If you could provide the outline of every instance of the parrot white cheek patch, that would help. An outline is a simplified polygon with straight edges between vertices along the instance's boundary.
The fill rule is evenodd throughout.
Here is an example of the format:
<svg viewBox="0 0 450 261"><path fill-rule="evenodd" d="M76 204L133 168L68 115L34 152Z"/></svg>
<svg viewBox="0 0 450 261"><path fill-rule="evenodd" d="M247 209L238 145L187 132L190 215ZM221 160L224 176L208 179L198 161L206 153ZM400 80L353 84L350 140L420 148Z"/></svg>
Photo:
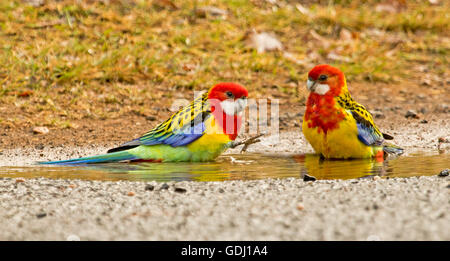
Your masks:
<svg viewBox="0 0 450 261"><path fill-rule="evenodd" d="M241 112L244 110L247 104L247 101L245 100L239 99L235 101L227 100L221 102L221 106L224 112L228 115L232 116Z"/></svg>
<svg viewBox="0 0 450 261"><path fill-rule="evenodd" d="M221 102L221 106L224 112L228 115L234 115L235 113L235 101L225 100Z"/></svg>
<svg viewBox="0 0 450 261"><path fill-rule="evenodd" d="M318 84L315 89L314 92L320 95L323 95L327 93L330 89L329 85L327 84Z"/></svg>

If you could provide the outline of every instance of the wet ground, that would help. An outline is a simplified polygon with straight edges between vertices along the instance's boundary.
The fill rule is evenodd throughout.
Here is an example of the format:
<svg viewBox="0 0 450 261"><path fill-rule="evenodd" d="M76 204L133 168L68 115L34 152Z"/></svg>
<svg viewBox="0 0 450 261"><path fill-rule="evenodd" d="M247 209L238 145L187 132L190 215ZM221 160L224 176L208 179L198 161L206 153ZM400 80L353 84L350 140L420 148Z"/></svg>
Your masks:
<svg viewBox="0 0 450 261"><path fill-rule="evenodd" d="M105 180L156 181L209 181L246 180L272 178L302 178L306 175L319 179L351 179L375 176L386 177L403 177L435 175L445 168L449 167L450 154L429 153L421 152L402 157L388 158L384 160L366 159L344 160L324 160L314 154L287 154L283 155L250 153L246 154L229 154L219 157L215 162L199 163L116 163L75 166L43 166L37 165L4 167L0 168L0 177L47 178L70 179Z"/></svg>
<svg viewBox="0 0 450 261"><path fill-rule="evenodd" d="M344 160L338 161L320 160L303 136L300 131L288 132L283 132L278 135L267 135L263 137L261 142L251 145L246 153L239 154L240 148L229 150L214 162L200 163L150 163L128 164L108 164L89 166L66 167L56 166L39 166L34 163L38 161L59 160L88 156L105 153L108 148L113 147L118 144L96 145L75 147L65 146L39 146L0 150L0 177L21 177L36 178L40 177L70 179L164 181L207 181L246 180L270 178L302 177L306 174L317 179L349 179L370 176L403 177L435 175L444 168L450 168L450 130L450 121L444 121L440 120L426 125L414 123L407 125L385 127L384 130L396 138L392 141L405 149L405 154L399 157L388 157L385 161L367 160ZM440 139L447 142L439 143Z"/></svg>

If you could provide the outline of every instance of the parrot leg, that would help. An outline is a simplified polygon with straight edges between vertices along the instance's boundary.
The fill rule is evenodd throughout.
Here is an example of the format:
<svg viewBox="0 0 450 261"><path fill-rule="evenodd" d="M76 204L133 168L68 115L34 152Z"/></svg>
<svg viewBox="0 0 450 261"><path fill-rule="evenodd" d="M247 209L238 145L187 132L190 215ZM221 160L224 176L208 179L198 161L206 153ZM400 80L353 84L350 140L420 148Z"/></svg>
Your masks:
<svg viewBox="0 0 450 261"><path fill-rule="evenodd" d="M257 135L246 140L238 142L233 142L230 146L230 148L234 148L241 145L244 145L242 149L241 148L241 153L245 152L247 149L249 145L262 141L259 138L264 135L266 134L264 133Z"/></svg>

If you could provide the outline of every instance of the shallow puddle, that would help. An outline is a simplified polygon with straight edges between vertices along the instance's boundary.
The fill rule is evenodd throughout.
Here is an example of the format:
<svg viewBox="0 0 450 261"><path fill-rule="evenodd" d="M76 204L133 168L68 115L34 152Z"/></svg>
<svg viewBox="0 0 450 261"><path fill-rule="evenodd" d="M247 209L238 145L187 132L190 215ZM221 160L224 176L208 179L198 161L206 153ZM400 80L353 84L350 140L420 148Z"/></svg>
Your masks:
<svg viewBox="0 0 450 261"><path fill-rule="evenodd" d="M184 180L205 181L243 180L270 178L302 177L306 174L317 179L344 179L359 178L377 175L387 177L403 177L427 175L436 175L443 169L450 167L450 154L442 154L418 153L412 155L389 159L383 161L371 160L322 160L316 155L309 154L301 155L276 155L258 154L224 155L218 158L215 162L201 163L116 163L76 166L41 166L37 165L20 167L0 167L0 177L14 177L35 178L40 177L70 179L110 180L180 181Z"/></svg>

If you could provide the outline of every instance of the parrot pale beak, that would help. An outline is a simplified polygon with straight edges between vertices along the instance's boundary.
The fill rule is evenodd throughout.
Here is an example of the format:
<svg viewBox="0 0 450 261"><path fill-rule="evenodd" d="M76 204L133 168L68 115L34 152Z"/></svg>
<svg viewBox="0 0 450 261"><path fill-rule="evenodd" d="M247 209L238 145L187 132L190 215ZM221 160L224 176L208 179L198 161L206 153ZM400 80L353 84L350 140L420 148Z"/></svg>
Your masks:
<svg viewBox="0 0 450 261"><path fill-rule="evenodd" d="M317 82L310 79L308 79L307 82L307 88L310 92L314 92L315 90L316 85L317 87Z"/></svg>
<svg viewBox="0 0 450 261"><path fill-rule="evenodd" d="M247 99L242 97L238 99L235 102L235 109L236 113L242 112L245 108L247 105Z"/></svg>

